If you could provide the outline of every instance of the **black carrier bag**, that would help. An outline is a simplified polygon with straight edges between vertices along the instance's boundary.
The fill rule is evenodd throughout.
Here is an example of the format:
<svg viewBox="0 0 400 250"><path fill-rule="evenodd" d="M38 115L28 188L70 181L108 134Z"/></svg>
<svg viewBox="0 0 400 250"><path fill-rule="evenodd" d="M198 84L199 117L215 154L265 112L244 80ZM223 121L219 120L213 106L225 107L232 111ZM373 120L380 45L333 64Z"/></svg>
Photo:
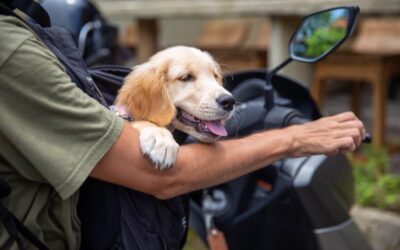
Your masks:
<svg viewBox="0 0 400 250"><path fill-rule="evenodd" d="M159 200L149 195L116 185L89 178L80 189L80 200L78 206L78 214L80 218L82 235L81 249L91 249L95 250L108 249L150 250L165 249L181 249L186 239L188 216L188 199L185 195L168 200ZM35 20L26 22L65 67L67 73L75 84L86 93L103 105L107 107L112 104L125 76L130 72L129 68L114 66L101 66L88 70L69 32L59 27L51 27L49 18L45 10L32 0L0 0L0 15L15 15L13 11L16 7ZM48 249L9 212L0 204L0 217L9 234L16 240L20 249L24 249L20 234L39 249ZM7 184L0 181L1 199L9 194Z"/></svg>

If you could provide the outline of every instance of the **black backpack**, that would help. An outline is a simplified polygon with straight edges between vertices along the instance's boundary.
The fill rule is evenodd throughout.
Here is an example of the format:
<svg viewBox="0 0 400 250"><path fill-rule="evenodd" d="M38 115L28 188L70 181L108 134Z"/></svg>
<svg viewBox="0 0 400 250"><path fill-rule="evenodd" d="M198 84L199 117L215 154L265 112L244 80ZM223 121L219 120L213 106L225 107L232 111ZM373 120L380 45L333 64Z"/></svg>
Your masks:
<svg viewBox="0 0 400 250"><path fill-rule="evenodd" d="M89 178L80 189L80 197L78 205L78 212L81 222L81 230L82 234L81 249L130 249L134 250L181 249L185 241L187 232L188 216L188 196L182 196L167 200L159 200L149 195L119 186L103 182L95 179ZM112 104L125 76L130 72L129 68L114 66L99 66L90 70L86 66L69 32L59 27L51 27L48 15L44 9L33 0L0 0L0 15L15 15L13 11L16 7L30 16L35 21L26 21L27 23L65 67L67 73L75 84L86 93L103 105L107 107ZM24 249L19 233L39 249L48 249L32 233L7 210L0 204L0 218L11 237L16 240L20 249ZM8 185L0 177L0 199L9 195L11 191Z"/></svg>

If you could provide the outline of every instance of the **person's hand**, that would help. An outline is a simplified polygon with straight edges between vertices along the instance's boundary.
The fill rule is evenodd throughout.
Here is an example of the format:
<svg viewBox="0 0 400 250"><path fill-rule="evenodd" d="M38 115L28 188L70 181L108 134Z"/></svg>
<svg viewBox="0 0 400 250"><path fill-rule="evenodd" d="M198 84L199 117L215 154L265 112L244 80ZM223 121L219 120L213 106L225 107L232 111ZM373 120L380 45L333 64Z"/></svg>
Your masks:
<svg viewBox="0 0 400 250"><path fill-rule="evenodd" d="M351 112L347 112L336 115L322 118L318 120L301 125L292 126L287 128L289 134L293 139L293 148L291 156L305 156L315 154L322 154L331 155L353 151L360 145L365 136L365 129L363 123Z"/></svg>

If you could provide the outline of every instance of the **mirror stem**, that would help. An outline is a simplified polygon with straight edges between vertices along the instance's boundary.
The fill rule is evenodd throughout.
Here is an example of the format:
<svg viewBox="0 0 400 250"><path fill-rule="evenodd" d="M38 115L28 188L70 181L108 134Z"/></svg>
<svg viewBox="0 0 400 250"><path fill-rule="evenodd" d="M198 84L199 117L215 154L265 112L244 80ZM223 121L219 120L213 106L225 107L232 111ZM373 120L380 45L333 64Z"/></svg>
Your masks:
<svg viewBox="0 0 400 250"><path fill-rule="evenodd" d="M271 110L274 106L274 93L272 83L272 79L276 74L276 73L292 61L292 58L288 58L280 64L269 71L266 77L266 85L264 89L265 102L264 106L267 110Z"/></svg>
<svg viewBox="0 0 400 250"><path fill-rule="evenodd" d="M266 81L268 86L269 83L271 85L272 83L272 79L275 74L276 76L276 73L292 61L293 59L289 57L290 58L288 58L284 61L278 65L268 72Z"/></svg>

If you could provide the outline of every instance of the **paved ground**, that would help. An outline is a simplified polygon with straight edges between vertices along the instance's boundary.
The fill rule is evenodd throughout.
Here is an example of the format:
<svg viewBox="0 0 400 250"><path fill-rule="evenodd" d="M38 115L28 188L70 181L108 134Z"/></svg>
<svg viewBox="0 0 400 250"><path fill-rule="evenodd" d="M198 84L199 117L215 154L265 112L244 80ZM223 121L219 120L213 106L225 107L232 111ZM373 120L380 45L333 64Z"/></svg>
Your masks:
<svg viewBox="0 0 400 250"><path fill-rule="evenodd" d="M388 100L386 124L386 140L392 145L396 145L400 147L400 82L395 84L395 88L391 90L391 95L394 95L394 98L389 98ZM328 84L329 95L328 93L323 109L323 114L333 114L345 111L350 110L350 90L346 88L348 85L341 83L335 83L337 82ZM362 100L360 119L364 121L367 130L371 131L371 121L372 117L371 106L372 101L371 96L371 90L368 85L364 85L361 92ZM392 167L393 171L400 174L400 152L391 155Z"/></svg>

